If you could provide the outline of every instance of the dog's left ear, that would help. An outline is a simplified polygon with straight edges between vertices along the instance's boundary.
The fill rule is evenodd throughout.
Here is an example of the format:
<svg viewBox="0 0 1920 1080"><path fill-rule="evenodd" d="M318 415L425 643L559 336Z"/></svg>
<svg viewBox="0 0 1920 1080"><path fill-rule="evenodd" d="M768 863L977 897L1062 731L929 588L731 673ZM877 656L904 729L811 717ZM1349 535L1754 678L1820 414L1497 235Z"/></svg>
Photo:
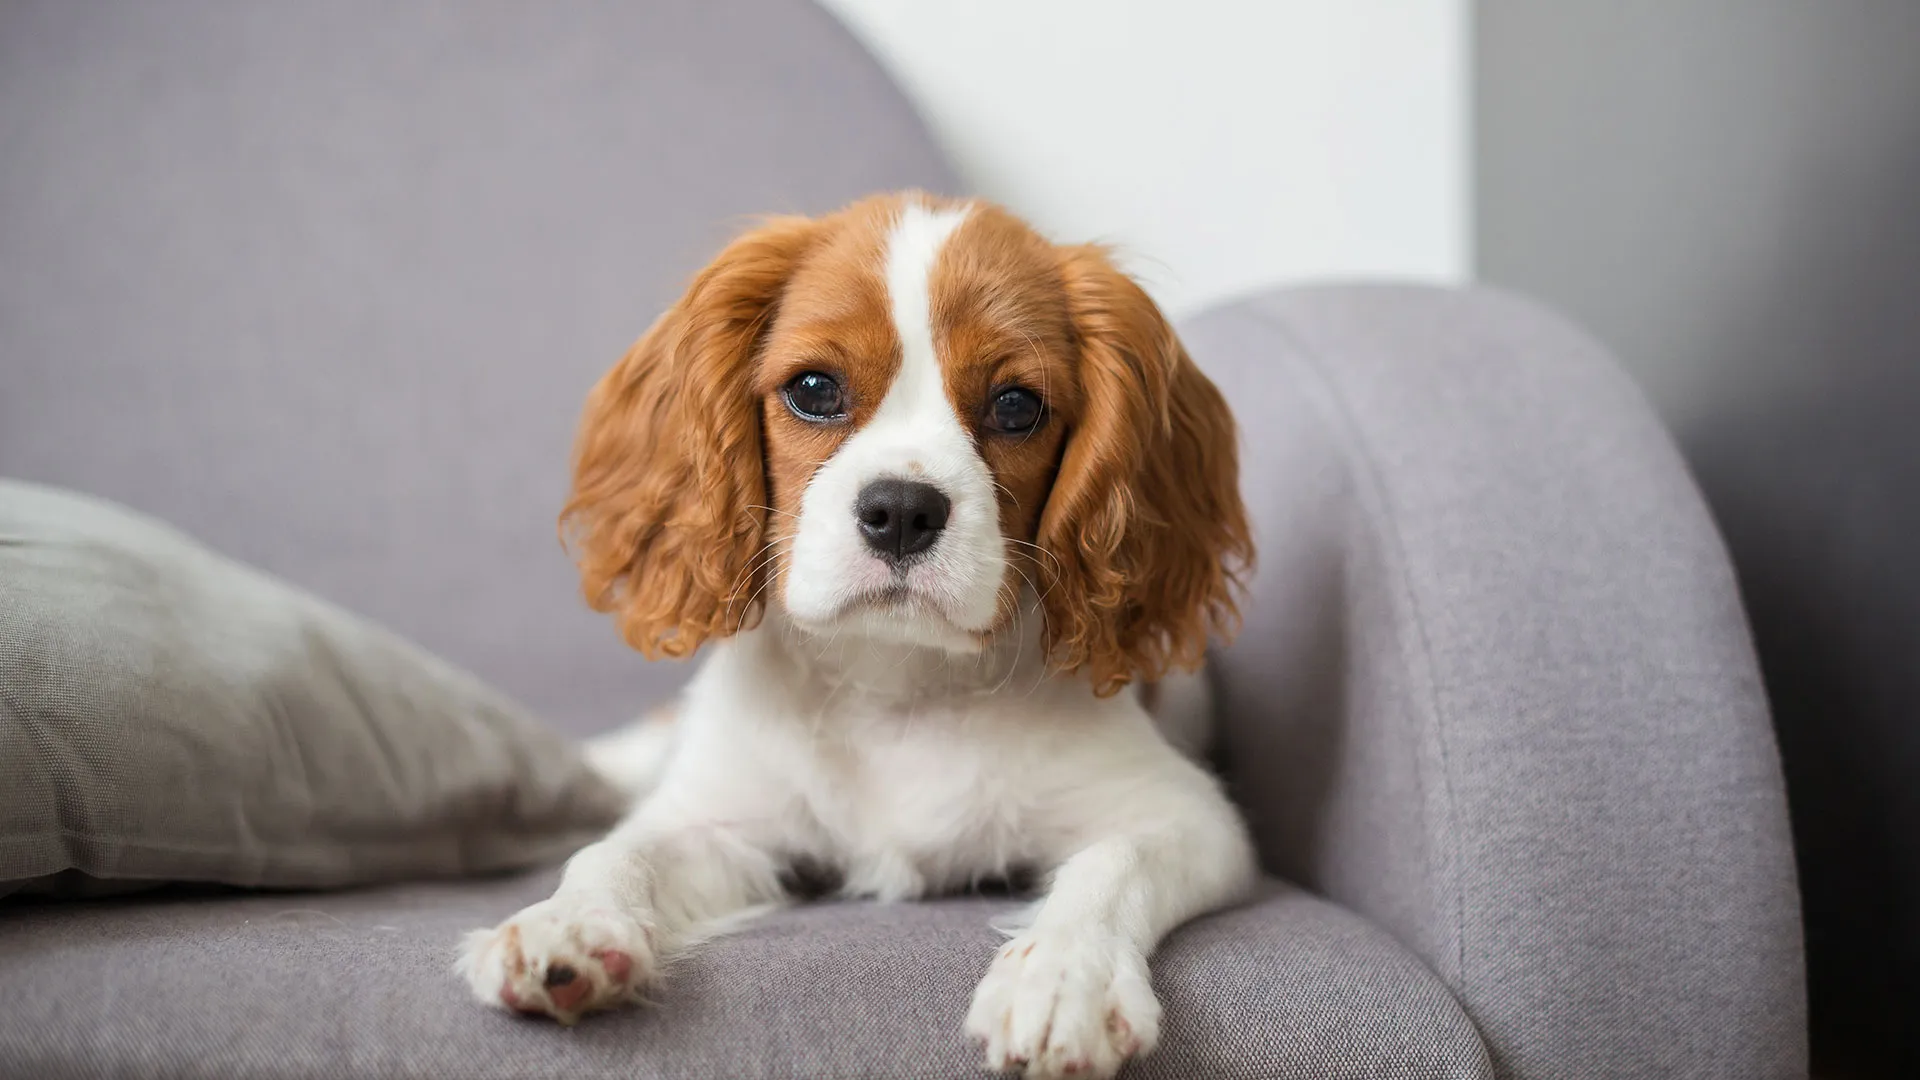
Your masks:
<svg viewBox="0 0 1920 1080"><path fill-rule="evenodd" d="M1099 694L1113 694L1135 677L1152 681L1172 668L1191 670L1200 666L1210 637L1227 638L1239 628L1235 594L1255 555L1238 485L1237 431L1223 396L1189 358L1174 331L1152 300L1095 245L1061 249L1060 270L1079 351L1080 405L1037 533L1051 575L1042 599L1050 659L1060 670L1086 671Z"/></svg>

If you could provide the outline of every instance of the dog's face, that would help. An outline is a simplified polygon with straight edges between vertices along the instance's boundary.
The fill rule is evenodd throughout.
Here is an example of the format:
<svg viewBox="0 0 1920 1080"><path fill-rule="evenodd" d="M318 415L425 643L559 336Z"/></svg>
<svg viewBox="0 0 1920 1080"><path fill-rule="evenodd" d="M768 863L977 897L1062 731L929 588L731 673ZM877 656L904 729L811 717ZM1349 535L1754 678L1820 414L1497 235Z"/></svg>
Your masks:
<svg viewBox="0 0 1920 1080"><path fill-rule="evenodd" d="M703 641L755 624L765 605L778 603L793 626L817 634L853 633L956 652L978 651L1010 626L1023 602L1039 604L1049 659L1061 670L1086 670L1100 692L1199 661L1209 634L1231 631L1235 574L1252 559L1237 483L1233 422L1219 393L1193 365L1155 305L1096 248L1054 246L996 207L907 196L871 198L823 219L777 219L731 243L592 393L576 451L575 488L565 513L591 603L619 613L627 638L646 654L687 655Z"/></svg>
<svg viewBox="0 0 1920 1080"><path fill-rule="evenodd" d="M1063 445L1060 411L1075 412L1071 333L1051 247L1002 214L905 202L879 204L823 237L817 254L795 270L766 339L755 389L760 401L772 515L766 529L775 548L772 585L795 624L814 631L855 630L958 651L972 650L1010 617L1030 572L1031 548Z"/></svg>

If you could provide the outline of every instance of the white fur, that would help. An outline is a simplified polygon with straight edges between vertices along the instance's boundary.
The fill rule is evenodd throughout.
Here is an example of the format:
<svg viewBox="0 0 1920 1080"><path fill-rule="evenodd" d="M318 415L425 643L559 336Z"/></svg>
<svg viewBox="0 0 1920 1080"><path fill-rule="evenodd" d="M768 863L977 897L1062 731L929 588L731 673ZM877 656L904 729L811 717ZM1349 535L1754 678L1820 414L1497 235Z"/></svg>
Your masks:
<svg viewBox="0 0 1920 1080"><path fill-rule="evenodd" d="M780 874L798 856L840 868L843 894L899 902L1027 867L1046 873L1047 889L1006 946L988 958L965 1028L984 1045L989 1069L1024 1068L1026 1077L1108 1077L1156 1042L1160 1008L1151 989L1146 958L1172 927L1237 899L1252 881L1254 862L1243 824L1212 776L1169 744L1133 694L1096 698L1087 680L1046 672L1032 595L1024 597L1014 626L982 639L966 632L991 621L1005 560L988 473L942 393L925 298L927 271L960 216L909 208L893 233L886 273L904 352L900 371L874 419L819 470L804 500L792 583L759 626L713 646L670 720L596 745L596 764L649 794L613 833L571 859L555 896L470 939L460 967L480 1000L500 1005L504 986L519 1003L569 1022L585 1010L632 1001L673 955L742 916L785 901ZM851 499L866 480L905 474L940 484L954 501L950 524L908 586L928 600L893 611L861 610L859 599L885 571L858 540ZM541 976L559 963L590 980L591 994L568 1007L550 999ZM634 971L618 980L600 962L610 948L632 959Z"/></svg>

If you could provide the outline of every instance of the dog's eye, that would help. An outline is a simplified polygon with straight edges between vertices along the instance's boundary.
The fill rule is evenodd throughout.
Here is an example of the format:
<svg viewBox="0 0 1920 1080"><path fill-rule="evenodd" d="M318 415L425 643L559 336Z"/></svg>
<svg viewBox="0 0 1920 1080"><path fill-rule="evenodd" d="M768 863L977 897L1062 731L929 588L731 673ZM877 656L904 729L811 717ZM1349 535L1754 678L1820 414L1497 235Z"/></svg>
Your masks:
<svg viewBox="0 0 1920 1080"><path fill-rule="evenodd" d="M816 371L801 373L783 387L783 394L790 409L804 420L819 421L835 419L845 415L844 393L834 377Z"/></svg>
<svg viewBox="0 0 1920 1080"><path fill-rule="evenodd" d="M1001 390L990 402L987 419L987 426L1001 433L1020 434L1033 429L1042 418L1043 406L1038 396L1020 387Z"/></svg>

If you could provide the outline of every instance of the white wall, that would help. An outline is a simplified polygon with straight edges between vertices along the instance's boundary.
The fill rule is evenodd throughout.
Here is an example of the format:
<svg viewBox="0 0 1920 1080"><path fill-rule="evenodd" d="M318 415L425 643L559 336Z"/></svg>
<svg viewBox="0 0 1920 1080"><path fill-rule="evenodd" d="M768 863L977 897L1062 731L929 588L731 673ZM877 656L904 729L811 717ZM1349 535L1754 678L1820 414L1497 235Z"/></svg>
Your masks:
<svg viewBox="0 0 1920 1080"><path fill-rule="evenodd" d="M1307 279L1384 275L1459 280L1468 270L1465 0L823 0L881 59L907 91L974 193L1002 202L1060 240L1108 240L1127 250L1129 265L1175 315L1269 284Z"/></svg>

